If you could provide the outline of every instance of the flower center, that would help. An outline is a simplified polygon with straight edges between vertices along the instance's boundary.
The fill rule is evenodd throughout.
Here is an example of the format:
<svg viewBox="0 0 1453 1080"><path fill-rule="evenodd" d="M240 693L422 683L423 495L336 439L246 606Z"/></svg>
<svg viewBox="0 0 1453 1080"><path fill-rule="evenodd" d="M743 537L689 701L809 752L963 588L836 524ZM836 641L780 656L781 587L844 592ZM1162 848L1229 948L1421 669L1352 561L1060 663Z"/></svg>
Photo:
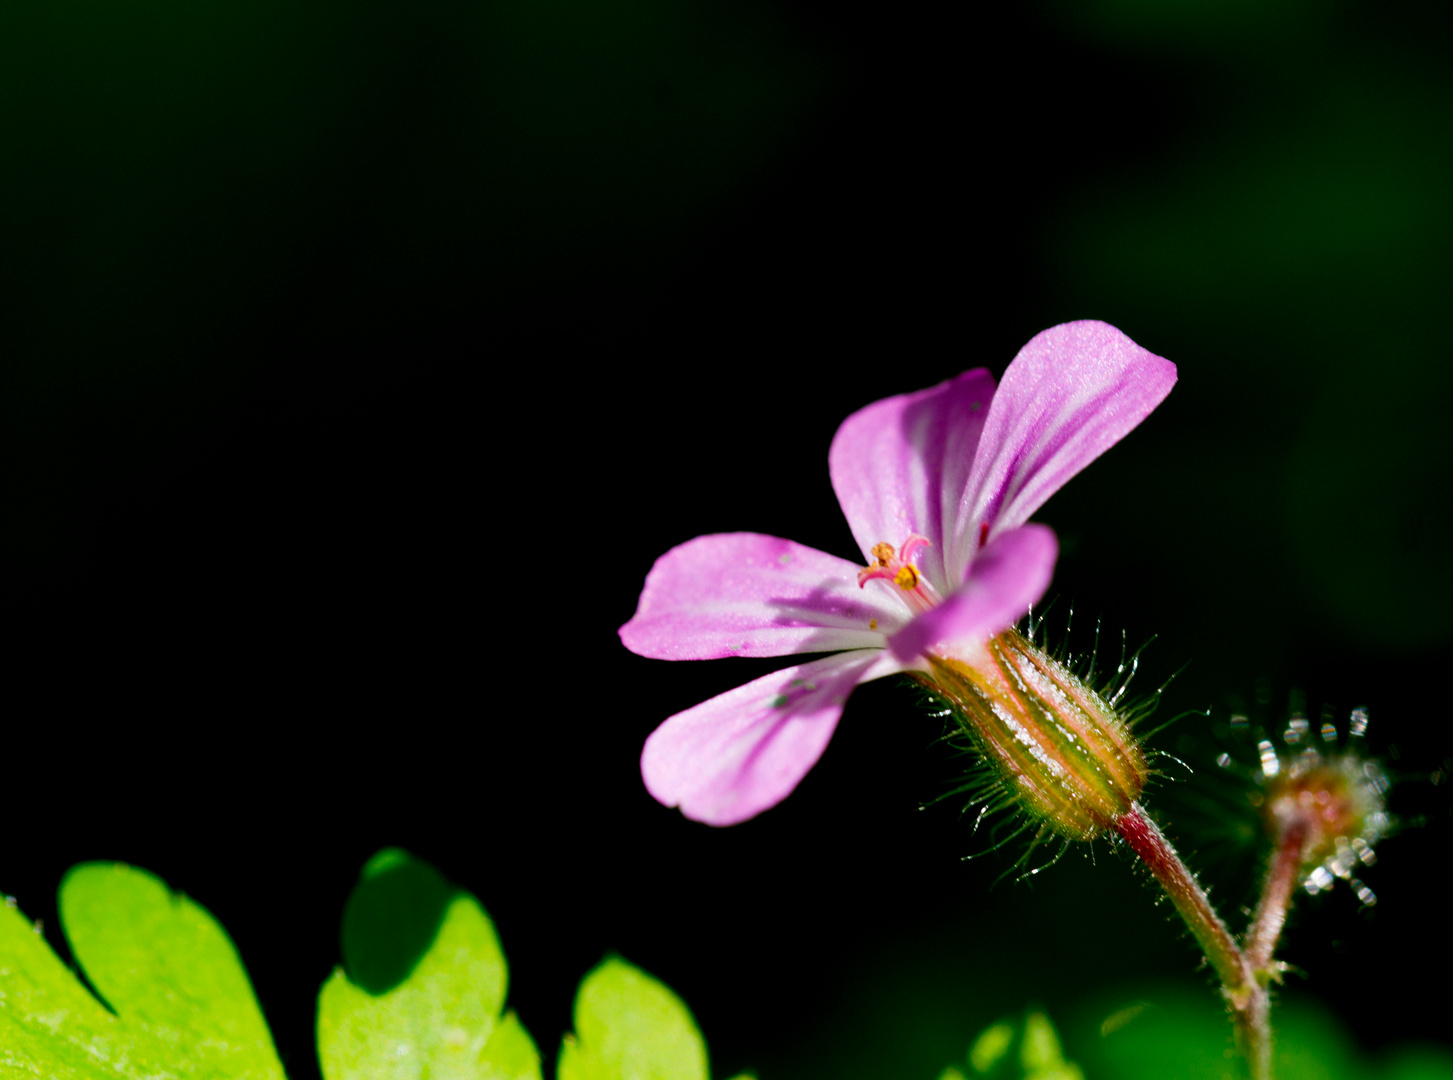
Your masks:
<svg viewBox="0 0 1453 1080"><path fill-rule="evenodd" d="M940 603L940 599L933 587L910 561L922 549L931 543L922 535L914 534L908 537L896 552L890 544L883 542L874 545L871 551L875 563L859 571L858 578L860 587L865 587L868 581L878 579L890 581L898 587L904 600L917 612L926 611Z"/></svg>

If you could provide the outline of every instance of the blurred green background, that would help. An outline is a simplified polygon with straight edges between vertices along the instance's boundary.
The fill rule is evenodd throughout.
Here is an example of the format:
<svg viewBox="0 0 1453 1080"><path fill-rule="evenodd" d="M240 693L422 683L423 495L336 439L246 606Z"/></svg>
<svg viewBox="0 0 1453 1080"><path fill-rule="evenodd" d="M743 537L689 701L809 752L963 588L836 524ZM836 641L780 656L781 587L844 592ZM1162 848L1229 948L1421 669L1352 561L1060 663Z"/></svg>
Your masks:
<svg viewBox="0 0 1453 1080"><path fill-rule="evenodd" d="M835 425L860 405L985 364L998 374L1034 332L1072 318L1104 318L1180 367L1166 406L1043 509L1062 539L1056 611L1143 643L1146 689L1178 671L1162 715L1203 708L1154 741L1198 771L1151 793L1235 924L1256 873L1255 829L1232 782L1208 776L1229 711L1246 707L1274 728L1297 701L1314 713L1371 707L1370 744L1402 779L1393 806L1410 825L1366 878L1382 901L1362 915L1344 890L1304 905L1284 955L1307 974L1296 990L1371 1062L1398 1043L1445 1038L1440 1000L1418 988L1446 931L1447 767L1441 687L1450 659L1448 536L1450 211L1453 19L1442 5L1407 2L1094 2L898 9L807 0L497 0L488 4L65 2L7 4L0 14L0 587L5 591L9 834L0 886L40 917L63 868L85 858L127 858L209 905L236 938L293 1077L310 1076L313 995L338 957L336 925L358 864L384 843L408 846L478 895L498 920L516 973L511 1002L548 1048L581 973L616 948L678 989L696 1011L723 1075L751 1066L770 1077L935 1076L985 1025L1034 1001L1064 1019L1067 1052L1100 1077L1071 1020L1156 993L1210 995L1192 953L1120 860L1102 849L1026 884L994 883L1010 859L959 860L982 847L950 807L918 812L954 775L934 722L893 685L860 690L822 762L787 802L746 827L707 831L650 802L635 771L641 741L661 718L772 668L771 664L668 665L627 655L615 637L655 556L700 532L754 528L850 555L824 464Z"/></svg>

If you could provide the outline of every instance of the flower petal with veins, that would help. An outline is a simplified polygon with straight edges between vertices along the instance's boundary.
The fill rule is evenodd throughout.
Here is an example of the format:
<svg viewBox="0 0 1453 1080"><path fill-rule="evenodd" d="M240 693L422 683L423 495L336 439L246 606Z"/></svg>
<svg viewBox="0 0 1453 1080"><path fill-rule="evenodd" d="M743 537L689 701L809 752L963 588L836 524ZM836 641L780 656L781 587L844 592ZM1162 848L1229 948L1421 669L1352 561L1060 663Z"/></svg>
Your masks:
<svg viewBox="0 0 1453 1080"><path fill-rule="evenodd" d="M931 546L921 553L919 567L939 590L951 589L961 577L945 573L945 551L954 546L945 533L945 522L952 523L964 496L969 473L994 392L994 380L986 370L978 368L926 390L880 400L851 415L839 426L828 453L832 484L854 536L870 563L874 544L886 542L896 546L913 533L927 537Z"/></svg>
<svg viewBox="0 0 1453 1080"><path fill-rule="evenodd" d="M908 623L911 613L906 604L889 592L859 588L857 565L791 541L752 532L703 535L676 547L658 559L649 574L634 617L619 630L624 645L640 655L660 659L704 659L737 656L757 657L883 647L886 636Z"/></svg>
<svg viewBox="0 0 1453 1080"><path fill-rule="evenodd" d="M1053 532L1046 526L1031 524L1000 534L977 555L963 584L940 605L924 613L888 641L891 652L907 663L943 642L984 640L1018 621L1043 594L1051 579L1059 547Z"/></svg>
<svg viewBox="0 0 1453 1080"><path fill-rule="evenodd" d="M1095 320L1063 324L1037 334L1012 361L990 407L957 518L965 531L987 523L990 537L1023 524L1059 487L1132 430L1164 400L1176 381L1176 366L1142 348L1114 327ZM951 573L961 553L954 552L947 563Z"/></svg>
<svg viewBox="0 0 1453 1080"><path fill-rule="evenodd" d="M883 649L854 650L787 668L736 688L667 719L648 737L640 763L648 792L664 805L678 806L687 817L713 825L730 825L752 817L786 797L819 758L831 737L850 692L861 682L906 670Z"/></svg>
<svg viewBox="0 0 1453 1080"><path fill-rule="evenodd" d="M746 819L784 798L823 752L850 691L860 681L975 655L996 635L1006 632L1047 589L1059 549L1050 529L1024 522L1052 492L1145 418L1168 395L1176 369L1103 322L1084 321L1051 328L1032 339L1011 363L997 392L989 372L977 368L924 391L882 399L854 413L839 427L828 454L832 484L868 566L860 566L786 540L750 533L704 535L668 551L651 569L635 616L619 632L631 651L665 660L850 650L747 683L666 720L647 741L641 764L649 792L693 818L721 826Z"/></svg>

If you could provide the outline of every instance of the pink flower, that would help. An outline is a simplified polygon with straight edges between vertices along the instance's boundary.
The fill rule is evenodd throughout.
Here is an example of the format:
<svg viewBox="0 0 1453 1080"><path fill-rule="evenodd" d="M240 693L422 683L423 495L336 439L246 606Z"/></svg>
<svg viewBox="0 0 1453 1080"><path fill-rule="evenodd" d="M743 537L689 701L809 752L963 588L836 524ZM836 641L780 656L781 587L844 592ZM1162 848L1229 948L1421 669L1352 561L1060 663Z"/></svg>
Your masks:
<svg viewBox="0 0 1453 1080"><path fill-rule="evenodd" d="M1058 549L1052 530L1026 521L1056 489L1142 421L1168 394L1177 377L1174 364L1147 352L1110 325L1086 320L1051 328L1032 339L1012 361L997 392L989 372L976 368L930 389L877 401L844 420L829 449L830 481L868 565L864 566L776 537L750 533L702 535L665 553L648 574L635 616L619 630L624 645L642 656L674 660L833 652L762 677L666 719L646 741L641 764L646 787L656 799L699 821L725 826L748 819L785 798L822 754L855 685L904 671L928 671L927 654L973 661L989 638L1011 626L1045 593Z"/></svg>

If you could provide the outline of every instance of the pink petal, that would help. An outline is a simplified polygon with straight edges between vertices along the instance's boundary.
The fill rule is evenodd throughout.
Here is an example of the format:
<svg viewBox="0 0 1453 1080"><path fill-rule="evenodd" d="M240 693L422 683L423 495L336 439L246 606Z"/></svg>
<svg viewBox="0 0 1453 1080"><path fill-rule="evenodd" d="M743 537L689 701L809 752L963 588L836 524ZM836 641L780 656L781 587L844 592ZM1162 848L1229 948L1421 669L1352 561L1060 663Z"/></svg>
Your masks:
<svg viewBox="0 0 1453 1080"><path fill-rule="evenodd" d="M1042 596L1051 579L1058 550L1056 538L1048 527L1032 524L1001 533L983 549L973 561L968 576L958 590L938 606L924 613L888 641L893 655L908 663L942 643L978 642L1014 624Z"/></svg>
<svg viewBox="0 0 1453 1080"><path fill-rule="evenodd" d="M964 564L952 578L945 573L945 557L962 544L945 530L959 509L994 389L992 375L978 368L929 389L878 401L853 414L838 428L829 452L831 479L840 504L866 561L872 562L871 548L880 541L896 548L914 532L929 538L932 546L922 551L917 566L941 592L958 584Z"/></svg>
<svg viewBox="0 0 1453 1080"><path fill-rule="evenodd" d="M767 656L883 647L885 636L906 624L911 616L906 605L887 590L859 588L855 564L788 540L752 533L703 535L676 547L659 558L648 575L635 616L619 630L624 645L640 655L662 659L705 659L729 656Z"/></svg>
<svg viewBox="0 0 1453 1080"><path fill-rule="evenodd" d="M640 765L647 790L662 804L679 807L687 817L714 825L728 825L743 821L776 804L789 794L821 755L831 737L850 692L859 682L904 670L885 651L878 649L853 651L791 667L736 688L665 720L646 741Z"/></svg>
<svg viewBox="0 0 1453 1080"><path fill-rule="evenodd" d="M967 528L989 523L991 536L1022 525L1056 489L1134 428L1166 397L1176 380L1176 366L1137 345L1116 328L1095 320L1058 325L1035 336L1012 361L991 405L958 518Z"/></svg>

